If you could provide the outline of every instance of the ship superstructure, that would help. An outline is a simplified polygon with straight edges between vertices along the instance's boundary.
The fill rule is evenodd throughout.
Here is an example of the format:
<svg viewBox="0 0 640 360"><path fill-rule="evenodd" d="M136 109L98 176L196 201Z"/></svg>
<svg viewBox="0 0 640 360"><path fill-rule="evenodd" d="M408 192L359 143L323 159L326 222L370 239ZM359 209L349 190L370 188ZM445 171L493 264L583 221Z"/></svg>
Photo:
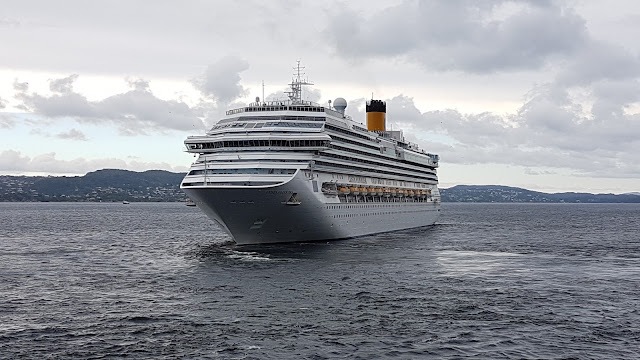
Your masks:
<svg viewBox="0 0 640 360"><path fill-rule="evenodd" d="M367 127L360 124L345 114L347 102L339 97L332 105L325 106L302 99L302 86L311 84L303 78L299 62L286 101L257 101L244 107L227 111L225 116L203 136L190 136L184 142L188 152L198 155L180 186L200 209L216 222L239 244L330 240L431 225L437 220L440 209L440 196L437 186L438 155L430 154L404 139L402 131L386 131L386 103L379 100L369 100L366 105Z"/></svg>

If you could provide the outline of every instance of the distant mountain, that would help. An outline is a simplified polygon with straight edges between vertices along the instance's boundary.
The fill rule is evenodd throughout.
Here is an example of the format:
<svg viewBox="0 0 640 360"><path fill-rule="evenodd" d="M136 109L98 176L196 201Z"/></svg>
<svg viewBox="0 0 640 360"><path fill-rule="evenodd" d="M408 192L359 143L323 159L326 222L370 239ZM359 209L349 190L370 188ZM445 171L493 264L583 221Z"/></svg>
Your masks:
<svg viewBox="0 0 640 360"><path fill-rule="evenodd" d="M178 187L185 174L158 170L139 172L111 169L105 169L88 173L84 176L66 177L54 177L0 176L0 201L90 201L169 202L186 200L186 194ZM490 185L461 185L440 190L443 202L520 202L545 203L640 203L640 196L635 193L617 195L613 194L566 193L550 194L513 187Z"/></svg>
<svg viewBox="0 0 640 360"><path fill-rule="evenodd" d="M631 194L598 194L567 192L565 193L555 193L551 194L514 187L491 185L459 185L446 189L440 189L443 202L520 202L543 203L640 203L640 196Z"/></svg>
<svg viewBox="0 0 640 360"><path fill-rule="evenodd" d="M151 170L143 172L136 172L125 170L105 169L88 173L84 176L66 177L52 177L0 176L0 201L131 201L147 201L151 202L170 201L184 201L187 197L178 187L185 173L176 173L160 170Z"/></svg>

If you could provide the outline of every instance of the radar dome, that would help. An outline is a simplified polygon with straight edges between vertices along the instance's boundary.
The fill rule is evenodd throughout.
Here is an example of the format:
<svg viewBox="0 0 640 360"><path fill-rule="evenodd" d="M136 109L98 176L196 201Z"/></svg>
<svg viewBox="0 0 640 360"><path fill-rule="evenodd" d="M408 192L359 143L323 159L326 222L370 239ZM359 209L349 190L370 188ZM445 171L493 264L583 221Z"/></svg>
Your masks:
<svg viewBox="0 0 640 360"><path fill-rule="evenodd" d="M347 101L343 98L339 97L334 100L333 107L338 111L342 113L344 113L345 110L347 106Z"/></svg>

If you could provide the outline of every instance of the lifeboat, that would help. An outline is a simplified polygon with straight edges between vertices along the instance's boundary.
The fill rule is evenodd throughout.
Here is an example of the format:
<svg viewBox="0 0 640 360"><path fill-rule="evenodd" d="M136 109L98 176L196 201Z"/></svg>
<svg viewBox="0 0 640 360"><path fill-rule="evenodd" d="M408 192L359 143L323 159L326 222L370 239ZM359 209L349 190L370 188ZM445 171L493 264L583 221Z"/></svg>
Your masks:
<svg viewBox="0 0 640 360"><path fill-rule="evenodd" d="M425 198L426 196L426 192L422 190L420 190L418 195L419 195L420 198Z"/></svg>
<svg viewBox="0 0 640 360"><path fill-rule="evenodd" d="M392 189L394 188L390 189L390 194L395 197L399 195L398 194L397 189Z"/></svg>
<svg viewBox="0 0 640 360"><path fill-rule="evenodd" d="M377 192L375 188L367 188L368 194L371 195L376 195Z"/></svg>
<svg viewBox="0 0 640 360"><path fill-rule="evenodd" d="M368 191L367 188L363 187L360 187L359 190L361 195L367 195Z"/></svg>
<svg viewBox="0 0 640 360"><path fill-rule="evenodd" d="M409 189L409 190L406 191L407 196L413 197L415 195L414 191Z"/></svg>
<svg viewBox="0 0 640 360"><path fill-rule="evenodd" d="M406 195L404 190L403 189L399 189L397 190L398 196L404 197Z"/></svg>
<svg viewBox="0 0 640 360"><path fill-rule="evenodd" d="M381 188L375 188L375 191L378 196L382 196L383 194L383 189Z"/></svg>
<svg viewBox="0 0 640 360"><path fill-rule="evenodd" d="M339 190L340 194L345 194L345 195L350 193L350 191L348 187L344 186L342 188L341 186Z"/></svg>
<svg viewBox="0 0 640 360"><path fill-rule="evenodd" d="M358 187L350 187L349 189L351 194L355 195L359 195L360 193L360 192Z"/></svg>
<svg viewBox="0 0 640 360"><path fill-rule="evenodd" d="M391 190L388 188L383 188L383 195L386 197L390 197L391 195Z"/></svg>

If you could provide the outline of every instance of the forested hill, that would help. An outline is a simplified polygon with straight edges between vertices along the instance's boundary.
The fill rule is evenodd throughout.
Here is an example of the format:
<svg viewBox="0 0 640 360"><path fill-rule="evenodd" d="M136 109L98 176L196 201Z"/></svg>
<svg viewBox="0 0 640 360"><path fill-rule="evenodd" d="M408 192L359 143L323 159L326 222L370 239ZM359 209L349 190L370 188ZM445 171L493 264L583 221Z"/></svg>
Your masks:
<svg viewBox="0 0 640 360"><path fill-rule="evenodd" d="M158 170L139 172L111 169L105 169L88 173L84 176L66 177L54 177L0 176L0 201L100 201L161 202L184 201L187 196L180 190L179 185L185 174ZM441 190L443 202L528 202L551 203L640 203L640 195L632 194L615 195L611 194L565 193L550 194L513 187L490 185L460 185Z"/></svg>
<svg viewBox="0 0 640 360"><path fill-rule="evenodd" d="M459 185L446 189L440 189L443 202L523 202L546 203L640 203L640 195L630 194L598 194L567 192L565 193L548 193L538 192L514 187L491 185Z"/></svg>
<svg viewBox="0 0 640 360"><path fill-rule="evenodd" d="M106 169L88 173L84 176L66 177L54 177L0 176L0 201L140 201L149 201L153 202L168 201L184 201L187 197L178 187L185 173L176 173L160 170L152 170L140 172L112 169Z"/></svg>

